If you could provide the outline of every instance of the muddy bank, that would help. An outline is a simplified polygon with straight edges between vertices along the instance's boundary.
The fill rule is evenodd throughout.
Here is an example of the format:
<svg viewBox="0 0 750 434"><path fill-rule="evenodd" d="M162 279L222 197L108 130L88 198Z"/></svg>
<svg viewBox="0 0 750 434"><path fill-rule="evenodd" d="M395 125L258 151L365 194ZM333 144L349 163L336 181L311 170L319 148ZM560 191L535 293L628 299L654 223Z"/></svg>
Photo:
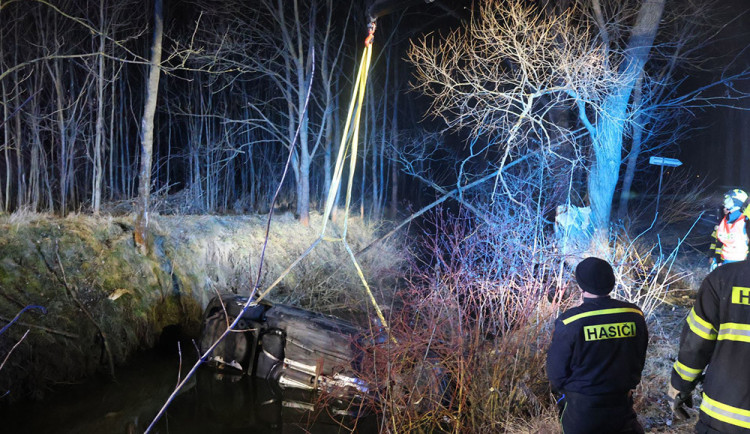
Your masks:
<svg viewBox="0 0 750 434"><path fill-rule="evenodd" d="M10 392L3 400L9 402L25 396L40 397L56 384L79 381L97 372L117 376L117 370L135 351L155 346L164 331L185 336L197 336L200 325L200 314L210 298L218 292L247 293L258 271L258 264L265 228L265 216L218 217L212 216L155 216L151 224L152 236L146 256L139 253L134 244L132 217L95 217L79 215L62 219L41 215L0 216L0 327L4 326L26 305L40 305L47 313L29 310L0 336L0 363L10 353L0 372L0 395ZM340 243L320 243L269 298L323 311L338 310L364 302L362 288ZM310 228L301 227L290 215L281 215L273 221L260 287L266 287L319 236L320 216L312 216ZM387 288L402 255L392 248L379 247L360 258L366 275L377 290ZM355 252L374 238L375 230L355 219L349 224L348 239Z"/></svg>

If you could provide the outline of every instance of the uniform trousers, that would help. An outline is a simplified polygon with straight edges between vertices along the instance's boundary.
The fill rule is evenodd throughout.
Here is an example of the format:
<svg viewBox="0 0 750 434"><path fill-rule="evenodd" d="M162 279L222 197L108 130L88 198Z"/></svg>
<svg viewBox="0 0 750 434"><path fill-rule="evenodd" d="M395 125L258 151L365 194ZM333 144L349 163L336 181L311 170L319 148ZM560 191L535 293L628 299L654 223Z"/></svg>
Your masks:
<svg viewBox="0 0 750 434"><path fill-rule="evenodd" d="M633 406L632 398L629 393L610 395L585 395L574 393L566 393L562 402L563 406L561 420L564 434L596 434L609 433L632 434L643 434L644 430L638 421Z"/></svg>

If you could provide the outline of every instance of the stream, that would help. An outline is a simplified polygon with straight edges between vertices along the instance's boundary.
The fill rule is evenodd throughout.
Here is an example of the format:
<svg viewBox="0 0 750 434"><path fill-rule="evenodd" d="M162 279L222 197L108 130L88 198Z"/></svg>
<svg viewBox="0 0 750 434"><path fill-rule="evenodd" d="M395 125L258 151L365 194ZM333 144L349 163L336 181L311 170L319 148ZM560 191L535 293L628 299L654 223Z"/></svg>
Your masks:
<svg viewBox="0 0 750 434"><path fill-rule="evenodd" d="M360 418L331 415L334 411L315 402L316 398L308 394L292 391L283 392L265 381L245 376L222 375L208 368L201 368L175 399L152 432L161 434L275 433L378 433L376 417L369 416ZM127 366L118 368L116 383L107 378L89 380L80 384L63 385L40 401L19 403L0 407L0 432L44 434L81 433L131 434L144 432L168 397L178 380L179 357L154 350L138 354ZM189 370L197 357L194 350L188 351L183 344L183 353L192 353L188 364L187 355L182 362L182 376Z"/></svg>

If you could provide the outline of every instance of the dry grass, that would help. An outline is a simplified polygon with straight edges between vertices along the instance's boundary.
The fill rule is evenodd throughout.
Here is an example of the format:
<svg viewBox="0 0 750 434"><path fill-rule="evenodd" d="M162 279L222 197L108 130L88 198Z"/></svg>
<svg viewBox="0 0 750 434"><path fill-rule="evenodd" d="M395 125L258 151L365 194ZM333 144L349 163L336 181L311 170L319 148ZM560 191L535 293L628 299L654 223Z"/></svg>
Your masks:
<svg viewBox="0 0 750 434"><path fill-rule="evenodd" d="M615 232L615 239L610 255L607 259L613 266L617 283L612 295L638 305L648 317L652 316L655 310L665 302L670 292L676 288L684 288L684 279L689 279L692 274L686 270L675 267L678 252L674 251L667 255L661 249L661 245L652 245L640 237L631 238L626 229L621 228Z"/></svg>
<svg viewBox="0 0 750 434"><path fill-rule="evenodd" d="M533 418L518 418L512 419L507 422L507 426L504 432L508 434L528 434L532 433L539 434L555 434L562 433L558 414L556 409L552 407L548 407L545 411Z"/></svg>
<svg viewBox="0 0 750 434"><path fill-rule="evenodd" d="M266 215L229 217L199 216L160 216L154 219L155 226L165 239L164 247L194 285L202 289L200 293L209 298L217 291L229 291L247 295L258 272L260 251L265 235ZM341 244L334 242L322 242L295 268L283 279L279 287L269 295L275 301L296 305L322 312L331 312L351 304L353 299L359 302L364 299L360 283ZM289 212L273 217L266 257L259 286L262 290L273 281L318 238L322 220L320 214L311 214L310 227L300 226ZM389 244L380 243L373 254L365 255L362 260L366 274L379 287L392 284L395 273L405 256ZM347 238L354 251L361 249L376 237L377 231L358 218L350 218ZM341 229L330 223L335 233L341 233Z"/></svg>

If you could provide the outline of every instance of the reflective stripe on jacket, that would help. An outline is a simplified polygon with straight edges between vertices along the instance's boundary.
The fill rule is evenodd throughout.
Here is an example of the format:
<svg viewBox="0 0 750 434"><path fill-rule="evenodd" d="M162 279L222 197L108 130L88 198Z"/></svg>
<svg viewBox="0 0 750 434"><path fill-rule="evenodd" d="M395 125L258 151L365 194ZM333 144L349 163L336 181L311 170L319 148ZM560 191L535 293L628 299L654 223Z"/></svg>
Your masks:
<svg viewBox="0 0 750 434"><path fill-rule="evenodd" d="M565 312L556 320L554 333L547 357L547 373L552 386L557 390L589 395L625 394L639 383L644 364L648 338L648 334L643 313L636 305L606 297L600 298L585 298L583 304Z"/></svg>
<svg viewBox="0 0 750 434"><path fill-rule="evenodd" d="M736 263L730 263L716 269L705 278L699 290L695 304L688 315L682 331L678 359L673 365L671 380L673 387L683 392L691 391L702 377L705 368L704 392L700 417L705 424L722 433L750 433L750 370L747 365L750 358L750 260Z"/></svg>

